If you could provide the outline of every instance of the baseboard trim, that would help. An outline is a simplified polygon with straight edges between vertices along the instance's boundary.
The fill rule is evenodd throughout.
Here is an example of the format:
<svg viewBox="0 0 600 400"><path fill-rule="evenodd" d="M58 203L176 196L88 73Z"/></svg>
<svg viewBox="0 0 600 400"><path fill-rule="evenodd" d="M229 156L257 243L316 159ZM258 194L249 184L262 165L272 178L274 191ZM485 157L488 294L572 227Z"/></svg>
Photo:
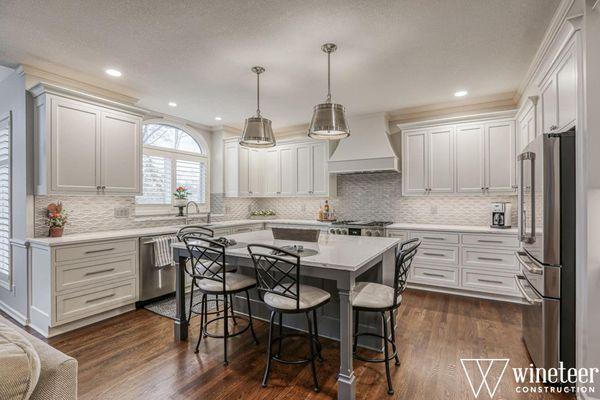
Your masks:
<svg viewBox="0 0 600 400"><path fill-rule="evenodd" d="M519 304L524 304L523 300L518 297L512 297L507 295L493 294L478 292L468 291L464 289L458 289L442 287L438 287L414 283L408 283L407 287L410 289L450 294L463 297L499 301L514 303Z"/></svg>
<svg viewBox="0 0 600 400"><path fill-rule="evenodd" d="M29 324L29 319L24 315L13 308L9 306L4 302L0 301L0 310L4 312L20 324L20 325L25 326Z"/></svg>

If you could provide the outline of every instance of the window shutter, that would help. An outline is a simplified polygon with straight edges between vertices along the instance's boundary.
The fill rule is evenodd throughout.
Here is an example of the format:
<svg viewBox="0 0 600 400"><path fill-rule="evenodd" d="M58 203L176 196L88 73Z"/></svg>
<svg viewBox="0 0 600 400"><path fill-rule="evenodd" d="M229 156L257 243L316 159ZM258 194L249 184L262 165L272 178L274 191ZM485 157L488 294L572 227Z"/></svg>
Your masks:
<svg viewBox="0 0 600 400"><path fill-rule="evenodd" d="M166 157L153 156L145 154L143 156L143 195L136 198L137 204L171 204L171 159Z"/></svg>
<svg viewBox="0 0 600 400"><path fill-rule="evenodd" d="M189 199L200 203L204 203L206 167L205 163L201 161L193 161L177 159L176 162L176 186L184 186L189 189L190 192Z"/></svg>

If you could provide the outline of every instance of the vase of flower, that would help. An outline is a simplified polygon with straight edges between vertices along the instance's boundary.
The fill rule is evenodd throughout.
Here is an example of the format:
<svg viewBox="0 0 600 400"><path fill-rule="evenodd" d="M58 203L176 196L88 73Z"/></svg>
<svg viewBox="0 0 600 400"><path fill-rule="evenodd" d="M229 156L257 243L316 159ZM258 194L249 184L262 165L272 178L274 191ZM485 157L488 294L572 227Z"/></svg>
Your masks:
<svg viewBox="0 0 600 400"><path fill-rule="evenodd" d="M183 216L183 209L186 205L188 200L189 190L189 189L184 186L180 186L176 188L175 192L173 192L173 206L178 208L179 210L178 216Z"/></svg>
<svg viewBox="0 0 600 400"><path fill-rule="evenodd" d="M49 228L49 237L61 237L64 231L64 227L67 223L67 211L63 209L62 205L60 202L56 204L54 203L48 205L47 210L47 219L46 224Z"/></svg>

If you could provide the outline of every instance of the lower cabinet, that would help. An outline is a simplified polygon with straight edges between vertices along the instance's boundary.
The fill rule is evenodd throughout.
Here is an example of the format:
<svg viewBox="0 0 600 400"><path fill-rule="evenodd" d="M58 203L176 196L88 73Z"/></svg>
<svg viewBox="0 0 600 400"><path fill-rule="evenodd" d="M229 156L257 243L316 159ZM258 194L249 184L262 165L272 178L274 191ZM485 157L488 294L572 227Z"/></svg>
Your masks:
<svg viewBox="0 0 600 400"><path fill-rule="evenodd" d="M514 281L514 276L518 269L514 254L518 245L516 234L478 233L435 231L413 231L394 229L387 229L387 236L399 238L403 240L410 238L420 238L422 242L412 264L408 280L411 287L428 290L441 291L476 297L494 298L514 301L518 301L521 297Z"/></svg>

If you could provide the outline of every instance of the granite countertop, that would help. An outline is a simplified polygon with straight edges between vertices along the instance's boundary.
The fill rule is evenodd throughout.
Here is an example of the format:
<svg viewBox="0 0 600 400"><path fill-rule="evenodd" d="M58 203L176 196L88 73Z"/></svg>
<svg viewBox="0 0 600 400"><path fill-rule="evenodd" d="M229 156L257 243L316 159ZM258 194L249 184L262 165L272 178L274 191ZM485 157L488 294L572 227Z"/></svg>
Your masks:
<svg viewBox="0 0 600 400"><path fill-rule="evenodd" d="M183 225L172 225L170 226L140 228L94 232L88 233L72 234L57 238L44 237L32 238L27 239L28 243L46 246L55 246L88 242L94 241L119 239L135 237L159 235L176 233ZM472 226L429 224L395 223L386 227L386 229L419 230L451 231L456 232L509 234L513 235L517 233L517 228L505 229L495 229L488 226ZM288 219L243 219L241 220L235 220L211 223L208 227L215 229L242 225L263 224L283 224L317 226L330 226L331 223L312 220Z"/></svg>

